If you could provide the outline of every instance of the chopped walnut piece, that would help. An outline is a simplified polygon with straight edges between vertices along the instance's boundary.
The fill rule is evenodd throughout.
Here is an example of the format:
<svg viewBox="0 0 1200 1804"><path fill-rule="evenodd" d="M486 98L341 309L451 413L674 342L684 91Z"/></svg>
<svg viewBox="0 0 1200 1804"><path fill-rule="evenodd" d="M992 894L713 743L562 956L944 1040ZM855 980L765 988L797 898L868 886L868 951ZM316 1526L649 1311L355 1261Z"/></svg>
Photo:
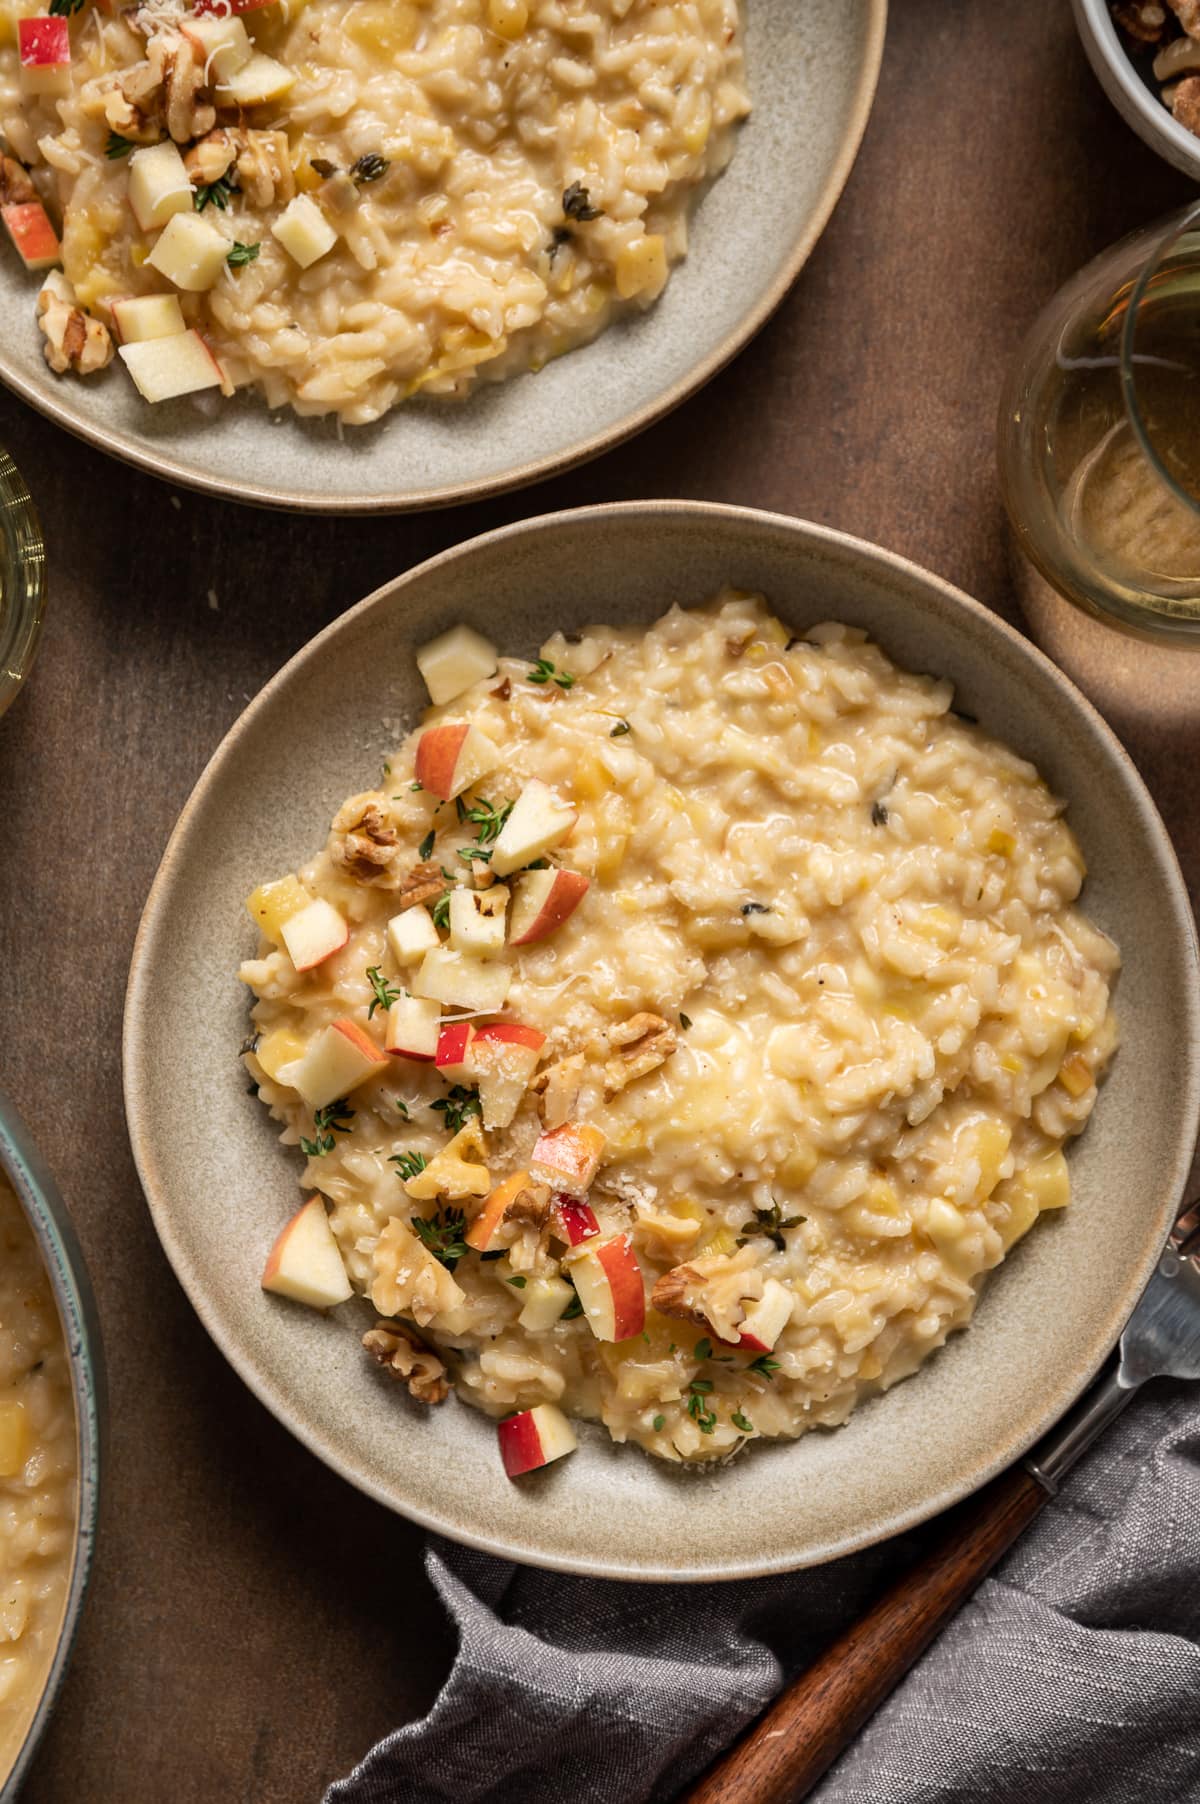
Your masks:
<svg viewBox="0 0 1200 1804"><path fill-rule="evenodd" d="M380 1321L363 1336L362 1346L393 1378L405 1382L413 1399L434 1405L444 1400L449 1390L444 1363L432 1350L403 1324L396 1321Z"/></svg>
<svg viewBox="0 0 1200 1804"><path fill-rule="evenodd" d="M295 195L295 181L289 154L287 134L283 131L249 130L244 133L244 145L237 158L237 171L241 187L251 205L264 208L290 201Z"/></svg>
<svg viewBox="0 0 1200 1804"><path fill-rule="evenodd" d="M547 1186L536 1186L521 1190L505 1209L503 1220L519 1221L540 1227L548 1221L551 1213L552 1194Z"/></svg>
<svg viewBox="0 0 1200 1804"><path fill-rule="evenodd" d="M584 1066L583 1055L577 1053L564 1058L538 1072L528 1086L537 1099L543 1125L550 1131L565 1124L573 1115L582 1085Z"/></svg>
<svg viewBox="0 0 1200 1804"><path fill-rule="evenodd" d="M699 1290L703 1283L702 1276L689 1265L680 1265L660 1276L654 1285L650 1305L660 1313L706 1327L710 1325L703 1311L693 1300L693 1292Z"/></svg>
<svg viewBox="0 0 1200 1804"><path fill-rule="evenodd" d="M399 887L397 899L400 911L419 905L426 905L437 900L448 887L439 865L433 862L426 861L418 864L406 874Z"/></svg>
<svg viewBox="0 0 1200 1804"><path fill-rule="evenodd" d="M26 169L17 160L6 155L0 155L0 205L20 205L36 201L38 197L36 189Z"/></svg>
<svg viewBox="0 0 1200 1804"><path fill-rule="evenodd" d="M105 114L111 127L125 136L151 141L158 137L157 126L161 122L178 145L210 133L216 122L215 110L205 97L204 62L199 48L176 30L155 30L147 40L146 59L121 77L114 92L105 99Z"/></svg>
<svg viewBox="0 0 1200 1804"><path fill-rule="evenodd" d="M1185 33L1192 38L1200 38L1200 0L1168 0Z"/></svg>
<svg viewBox="0 0 1200 1804"><path fill-rule="evenodd" d="M237 157L239 147L235 134L219 126L192 145L183 158L185 168L192 183L198 186L210 186L223 178Z"/></svg>
<svg viewBox="0 0 1200 1804"><path fill-rule="evenodd" d="M107 327L99 320L92 318L76 305L72 288L60 272L54 271L47 279L38 295L38 325L45 336L44 355L49 367L60 375L70 369L86 375L106 367L113 355L113 343Z"/></svg>
<svg viewBox="0 0 1200 1804"><path fill-rule="evenodd" d="M1139 44L1158 43L1162 38L1166 25L1166 11L1160 0L1110 0L1110 10L1115 23L1130 38Z"/></svg>
<svg viewBox="0 0 1200 1804"><path fill-rule="evenodd" d="M647 1012L639 1012L626 1021L610 1029L598 1039L598 1050L611 1050L615 1055L607 1059L604 1068L606 1102L635 1080L662 1065L679 1047L674 1029L660 1016Z"/></svg>
<svg viewBox="0 0 1200 1804"><path fill-rule="evenodd" d="M333 837L330 853L333 862L362 882L378 877L394 861L399 845L398 833L388 823L385 797L379 792L364 792L348 800L339 810L332 824Z"/></svg>
<svg viewBox="0 0 1200 1804"><path fill-rule="evenodd" d="M1200 137L1200 76L1190 76L1177 84L1172 94L1171 109L1174 116L1186 129Z"/></svg>
<svg viewBox="0 0 1200 1804"><path fill-rule="evenodd" d="M371 1289L371 1301L382 1316L393 1317L401 1313L410 1314L419 1326L425 1326L440 1313L457 1308L464 1300L464 1293L450 1273L423 1244L400 1217L391 1217L384 1225L372 1255L375 1276Z"/></svg>
<svg viewBox="0 0 1200 1804"><path fill-rule="evenodd" d="M150 145L158 142L161 135L160 125L152 111L144 112L128 97L119 85L115 85L104 95L103 110L105 122L111 131L136 144Z"/></svg>

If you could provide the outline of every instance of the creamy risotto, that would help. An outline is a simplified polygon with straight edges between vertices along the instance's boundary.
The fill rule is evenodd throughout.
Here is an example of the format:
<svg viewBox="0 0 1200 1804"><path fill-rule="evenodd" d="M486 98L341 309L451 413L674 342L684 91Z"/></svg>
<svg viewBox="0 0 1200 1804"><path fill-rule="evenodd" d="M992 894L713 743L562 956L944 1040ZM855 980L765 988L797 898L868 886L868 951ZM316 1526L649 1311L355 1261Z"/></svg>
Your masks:
<svg viewBox="0 0 1200 1804"><path fill-rule="evenodd" d="M462 396L477 380L535 368L593 337L617 316L652 304L686 250L688 205L698 185L730 157L735 123L747 113L737 0L210 0L78 5L68 18L39 13L30 0L0 0L0 128L11 150L0 186L6 225L31 269L59 260L53 219L62 218L61 262L37 300L48 359L56 370L90 373L110 361L114 335L133 381L150 401L211 387L257 386L271 405L369 423L409 395Z"/></svg>
<svg viewBox="0 0 1200 1804"><path fill-rule="evenodd" d="M439 1401L451 1382L463 1399L497 1417L509 1471L541 1463L574 1444L566 1416L586 1417L672 1461L721 1457L754 1437L790 1437L843 1422L860 1400L908 1375L971 1316L983 1279L1042 1214L1069 1202L1065 1143L1084 1128L1117 1037L1108 1002L1117 949L1076 907L1085 865L1057 800L1029 764L955 711L950 683L900 670L858 630L827 623L793 639L759 597L728 591L701 609L672 609L647 632L594 628L574 644L555 634L531 666L459 628L418 654L436 705L385 766L380 786L345 803L319 856L249 898L264 940L240 973L257 997L248 1067L315 1195L279 1236L264 1283L319 1306L361 1291L380 1315L367 1349L421 1398Z"/></svg>
<svg viewBox="0 0 1200 1804"><path fill-rule="evenodd" d="M14 1762L47 1677L59 1634L70 1572L76 1507L76 1435L69 1369L63 1335L52 1291L30 1228L11 1186L0 1174L0 1784Z"/></svg>

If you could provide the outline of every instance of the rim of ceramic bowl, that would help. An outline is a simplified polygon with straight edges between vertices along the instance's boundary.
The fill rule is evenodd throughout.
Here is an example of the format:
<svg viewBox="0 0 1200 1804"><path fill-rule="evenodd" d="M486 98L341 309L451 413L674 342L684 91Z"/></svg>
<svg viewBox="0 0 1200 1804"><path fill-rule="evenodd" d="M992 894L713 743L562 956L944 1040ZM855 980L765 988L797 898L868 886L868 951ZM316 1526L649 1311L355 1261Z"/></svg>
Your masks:
<svg viewBox="0 0 1200 1804"><path fill-rule="evenodd" d="M255 1396L297 1440L358 1490L428 1530L449 1535L462 1545L544 1569L637 1582L735 1581L825 1563L903 1533L968 1496L1027 1452L1082 1395L1116 1342L1156 1264L1184 1192L1200 1110L1200 983L1189 984L1186 1007L1189 1030L1179 1060L1177 1104L1190 1126L1187 1150L1177 1147L1163 1192L1158 1232L1129 1266L1123 1288L1105 1314L1098 1356L1081 1363L1017 1432L929 1497L895 1510L868 1531L836 1535L801 1562L789 1555L735 1562L718 1570L688 1566L640 1567L546 1552L483 1532L465 1532L428 1509L398 1500L365 1462L348 1462L323 1428L301 1418L270 1375L260 1371L235 1332L214 1317L198 1277L194 1259L159 1200L165 1191L139 1071L146 1055L141 1023L162 913L195 820L204 807L211 781L279 692L357 619L430 575L481 550L570 531L584 522L603 522L618 533L624 522L723 522L748 529L768 528L857 557L936 592L1042 671L1073 707L1122 774L1159 854L1155 869L1165 886L1194 975L1200 968L1200 948L1185 885L1170 838L1136 766L1097 709L1045 653L1014 627L958 587L901 554L832 527L775 511L703 500L649 499L595 504L530 516L459 542L381 585L311 638L261 688L216 746L175 823L144 906L130 964L123 1020L122 1062L127 1125L137 1170L160 1243L198 1318L227 1361Z"/></svg>
<svg viewBox="0 0 1200 1804"><path fill-rule="evenodd" d="M67 1345L76 1427L77 1463L77 1514L71 1572L58 1640L43 1690L11 1770L0 1773L0 1804L14 1804L56 1704L76 1640L93 1567L99 1502L107 1395L104 1356L95 1299L75 1230L55 1181L11 1100L0 1090L0 1171L9 1178L30 1222L51 1281Z"/></svg>
<svg viewBox="0 0 1200 1804"><path fill-rule="evenodd" d="M182 465L160 444L148 442L77 415L73 407L38 388L13 366L4 369L4 383L32 406L78 438L149 473L186 488L248 505L326 515L401 514L481 501L563 473L588 462L649 428L707 385L758 334L786 297L828 224L857 157L872 108L882 62L889 0L863 0L866 15L861 69L844 137L809 221L777 275L753 307L707 356L661 393L569 449L532 457L502 474L410 492L401 498L364 492L299 498L291 491L266 483L242 485L235 495L218 478Z"/></svg>
<svg viewBox="0 0 1200 1804"><path fill-rule="evenodd" d="M28 488L9 454L0 446L0 559L4 563L0 576L0 716L13 701L33 665L41 630L46 600L45 545L37 512Z"/></svg>
<svg viewBox="0 0 1200 1804"><path fill-rule="evenodd" d="M1195 177L1200 178L1200 139L1181 125L1154 95L1142 78L1121 38L1108 9L1107 0L1072 0L1076 24L1086 48L1094 50L1127 100L1144 124L1150 141L1177 167L1184 167Z"/></svg>

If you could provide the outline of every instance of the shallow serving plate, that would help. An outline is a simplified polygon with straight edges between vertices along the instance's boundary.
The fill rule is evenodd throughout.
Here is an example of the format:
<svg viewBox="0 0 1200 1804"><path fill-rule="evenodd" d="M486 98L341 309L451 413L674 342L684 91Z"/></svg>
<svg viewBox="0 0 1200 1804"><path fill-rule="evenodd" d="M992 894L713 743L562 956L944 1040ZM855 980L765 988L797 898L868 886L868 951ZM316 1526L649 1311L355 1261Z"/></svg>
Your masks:
<svg viewBox="0 0 1200 1804"><path fill-rule="evenodd" d="M28 1131L8 1099L0 1091L0 1171L8 1177L32 1225L58 1304L70 1365L76 1424L78 1484L75 1543L62 1623L51 1669L13 1768L0 1771L0 1804L14 1804L55 1704L71 1654L84 1605L93 1559L99 1499L101 1444L106 1398L104 1364L95 1304L78 1241L59 1192Z"/></svg>
<svg viewBox="0 0 1200 1804"><path fill-rule="evenodd" d="M188 400L153 407L141 401L120 366L87 381L58 379L46 368L34 316L35 280L0 255L0 379L61 425L105 450L183 485L263 505L328 512L396 511L434 506L515 487L592 457L661 417L712 377L759 329L782 299L823 230L851 167L870 111L883 47L887 0L746 0L748 68L755 111L741 133L732 163L700 201L693 217L690 253L651 312L602 334L593 344L551 363L539 374L481 388L463 404L402 405L374 427L339 430L336 420L299 420L287 410L271 415L259 397L241 395L207 418Z"/></svg>
<svg viewBox="0 0 1200 1804"><path fill-rule="evenodd" d="M125 1020L126 1109L139 1170L164 1247L204 1323L241 1375L277 1416L334 1469L389 1506L466 1543L557 1569L645 1579L701 1579L761 1574L828 1559L903 1529L962 1496L1020 1453L1069 1405L1101 1363L1150 1273L1181 1193L1200 1111L1200 1013L1196 943L1184 888L1164 829L1133 767L1098 715L1044 657L975 602L904 560L820 526L706 503L638 503L547 515L474 540L410 572L348 612L302 650L251 704L212 758L173 834L146 907L132 965ZM910 1380L863 1406L844 1429L761 1447L724 1470L680 1471L586 1428L577 1455L518 1485L503 1478L492 1422L455 1401L422 1416L371 1368L357 1342L368 1311L356 1301L326 1318L262 1294L257 1283L267 1247L298 1200L299 1163L247 1088L237 1053L247 1028L247 995L233 973L254 942L242 899L262 877L288 870L318 847L341 800L370 782L392 743L383 719L414 724L423 698L412 650L434 632L465 618L513 653L532 655L547 634L597 621L650 622L672 601L697 602L727 583L764 591L796 630L831 616L864 626L907 667L951 676L966 709L1036 762L1069 807L1091 869L1086 906L1125 953L1118 1003L1124 1043L1087 1133L1071 1155L1077 1200L1061 1219L1041 1223L996 1275L971 1326Z"/></svg>

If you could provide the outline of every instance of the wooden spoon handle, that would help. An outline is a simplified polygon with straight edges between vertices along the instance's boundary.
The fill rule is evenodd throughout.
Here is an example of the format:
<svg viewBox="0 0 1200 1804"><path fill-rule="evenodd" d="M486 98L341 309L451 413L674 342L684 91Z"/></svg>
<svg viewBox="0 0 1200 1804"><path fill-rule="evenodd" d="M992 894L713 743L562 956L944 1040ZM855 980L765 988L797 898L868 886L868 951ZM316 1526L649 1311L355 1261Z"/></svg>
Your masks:
<svg viewBox="0 0 1200 1804"><path fill-rule="evenodd" d="M1023 1466L1004 1472L947 1523L947 1540L903 1577L778 1698L766 1714L685 1795L686 1804L793 1804L804 1798L1045 1503L1048 1494Z"/></svg>

